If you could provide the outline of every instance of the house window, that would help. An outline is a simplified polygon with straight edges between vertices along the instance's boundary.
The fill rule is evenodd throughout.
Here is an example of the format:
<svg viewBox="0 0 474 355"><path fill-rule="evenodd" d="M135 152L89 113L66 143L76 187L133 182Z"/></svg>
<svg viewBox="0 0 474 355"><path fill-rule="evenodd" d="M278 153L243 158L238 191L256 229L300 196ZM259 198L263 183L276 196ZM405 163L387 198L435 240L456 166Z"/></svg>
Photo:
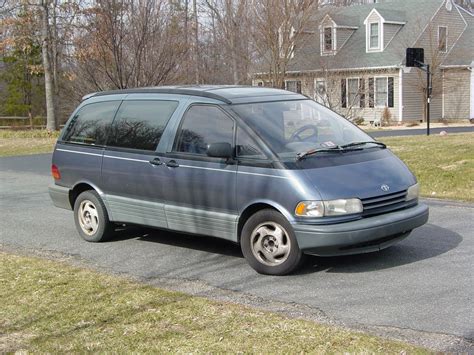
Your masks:
<svg viewBox="0 0 474 355"><path fill-rule="evenodd" d="M447 27L441 26L439 26L438 29L438 51L446 53L447 51Z"/></svg>
<svg viewBox="0 0 474 355"><path fill-rule="evenodd" d="M323 39L324 47L323 47L325 52L329 52L333 50L333 43L332 28L330 27L325 27L324 30Z"/></svg>
<svg viewBox="0 0 474 355"><path fill-rule="evenodd" d="M379 77L375 79L375 87L376 91L375 100L376 107L383 107L387 106L388 102L388 84L387 77Z"/></svg>
<svg viewBox="0 0 474 355"><path fill-rule="evenodd" d="M351 79L347 79L347 102L349 107L358 107L359 105L359 78L349 78Z"/></svg>
<svg viewBox="0 0 474 355"><path fill-rule="evenodd" d="M286 90L298 93L301 93L301 81L291 80L287 80L289 81L285 81L285 88Z"/></svg>
<svg viewBox="0 0 474 355"><path fill-rule="evenodd" d="M326 80L322 78L317 78L315 81L315 97L318 102L324 102L326 95Z"/></svg>
<svg viewBox="0 0 474 355"><path fill-rule="evenodd" d="M369 49L379 49L379 23L377 22L375 23L370 23L369 32Z"/></svg>

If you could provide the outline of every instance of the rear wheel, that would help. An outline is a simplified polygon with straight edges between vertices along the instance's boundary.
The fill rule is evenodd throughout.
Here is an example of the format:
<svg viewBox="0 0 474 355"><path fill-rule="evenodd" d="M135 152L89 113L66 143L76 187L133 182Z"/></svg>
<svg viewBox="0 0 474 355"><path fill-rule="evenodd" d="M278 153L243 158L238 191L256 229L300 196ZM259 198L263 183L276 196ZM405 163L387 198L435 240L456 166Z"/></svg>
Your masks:
<svg viewBox="0 0 474 355"><path fill-rule="evenodd" d="M114 230L113 225L109 220L105 206L99 195L94 190L89 190L81 193L76 199L74 206L74 215L76 227L82 238L90 242L99 242L107 240L112 234Z"/></svg>
<svg viewBox="0 0 474 355"><path fill-rule="evenodd" d="M276 211L267 209L258 212L251 216L245 224L242 230L241 241L241 248L244 255L249 264L259 273L273 275L284 275L290 273L300 266L304 256L298 246L292 227L285 217Z"/></svg>

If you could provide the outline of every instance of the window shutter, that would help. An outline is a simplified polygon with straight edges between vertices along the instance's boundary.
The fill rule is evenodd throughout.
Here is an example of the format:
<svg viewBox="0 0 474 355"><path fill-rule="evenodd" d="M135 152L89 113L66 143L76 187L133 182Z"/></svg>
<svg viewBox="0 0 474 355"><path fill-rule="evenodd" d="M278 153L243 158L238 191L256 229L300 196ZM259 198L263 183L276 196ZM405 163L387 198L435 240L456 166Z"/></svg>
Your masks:
<svg viewBox="0 0 474 355"><path fill-rule="evenodd" d="M369 92L369 106L370 108L374 108L374 79L375 78L371 77L367 80L369 80L369 88L368 86Z"/></svg>
<svg viewBox="0 0 474 355"><path fill-rule="evenodd" d="M365 108L365 80L364 78L360 78L359 81L359 94L360 102L359 104L360 108Z"/></svg>
<svg viewBox="0 0 474 355"><path fill-rule="evenodd" d="M341 79L341 105L344 109L345 108L347 107L346 98L346 81L345 79Z"/></svg>
<svg viewBox="0 0 474 355"><path fill-rule="evenodd" d="M388 77L388 107L394 108L394 78L392 77Z"/></svg>

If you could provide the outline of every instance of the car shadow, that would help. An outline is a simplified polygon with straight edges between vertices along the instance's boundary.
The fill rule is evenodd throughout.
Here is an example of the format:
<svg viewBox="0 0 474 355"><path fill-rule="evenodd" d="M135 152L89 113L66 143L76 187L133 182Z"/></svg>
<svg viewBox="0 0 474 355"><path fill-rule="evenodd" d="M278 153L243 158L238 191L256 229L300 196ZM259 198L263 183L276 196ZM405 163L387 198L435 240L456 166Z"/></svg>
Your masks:
<svg viewBox="0 0 474 355"><path fill-rule="evenodd" d="M399 243L379 252L335 257L325 257L309 256L304 264L295 274L300 275L322 272L341 273L355 273L376 271L400 266L432 258L444 254L457 247L464 240L459 234L447 229L431 224L426 225L412 232L412 234ZM130 239L135 239L141 241L168 245L183 248L234 257L243 258L242 252L237 244L226 240L212 237L186 234L141 227L130 226L118 229L114 238L109 242L117 242Z"/></svg>
<svg viewBox="0 0 474 355"><path fill-rule="evenodd" d="M181 248L191 249L205 252L243 258L239 245L230 241L218 238L200 235L194 235L144 227L134 226L129 226L116 229L115 236L107 242L116 242L130 239L134 239L142 241L169 245Z"/></svg>
<svg viewBox="0 0 474 355"><path fill-rule="evenodd" d="M317 272L344 273L355 273L376 271L405 265L439 256L456 248L463 240L462 236L450 230L431 224L427 224L421 228L415 230L405 239L401 242L379 252L333 257L325 257L309 256L307 261L303 267L296 273L300 274L305 274Z"/></svg>

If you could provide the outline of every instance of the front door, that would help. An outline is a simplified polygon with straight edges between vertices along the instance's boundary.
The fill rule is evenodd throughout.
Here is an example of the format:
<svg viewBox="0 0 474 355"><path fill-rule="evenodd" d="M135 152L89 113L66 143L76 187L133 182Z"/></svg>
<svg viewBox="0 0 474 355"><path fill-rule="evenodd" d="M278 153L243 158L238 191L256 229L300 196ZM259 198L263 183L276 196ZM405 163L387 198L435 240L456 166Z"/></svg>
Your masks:
<svg viewBox="0 0 474 355"><path fill-rule="evenodd" d="M232 240L236 240L237 216L235 200L236 164L225 159L208 157L207 148L210 143L230 143L233 147L234 141L235 121L217 106L196 104L190 106L184 115L177 130L173 144L169 148L166 154L165 163L167 172L166 177L163 181L163 195L166 202L165 211L169 228L187 232L209 235Z"/></svg>

